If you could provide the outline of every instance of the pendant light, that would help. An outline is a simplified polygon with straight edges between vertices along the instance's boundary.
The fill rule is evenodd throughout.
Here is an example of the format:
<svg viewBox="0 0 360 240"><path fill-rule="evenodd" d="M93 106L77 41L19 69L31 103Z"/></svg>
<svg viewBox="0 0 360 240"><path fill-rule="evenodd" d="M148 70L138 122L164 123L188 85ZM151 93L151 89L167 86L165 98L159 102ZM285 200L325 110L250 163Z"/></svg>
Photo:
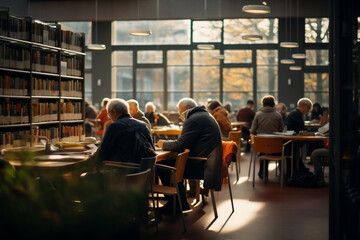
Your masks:
<svg viewBox="0 0 360 240"><path fill-rule="evenodd" d="M298 71L302 70L302 67L300 66L291 66L290 65L289 70L294 71Z"/></svg>
<svg viewBox="0 0 360 240"><path fill-rule="evenodd" d="M298 42L287 41L285 42L280 42L280 47L287 48L298 48L299 46ZM289 15L289 35L291 39L291 0L290 0ZM286 30L285 28L286 34L287 36L287 23L286 25Z"/></svg>
<svg viewBox="0 0 360 240"><path fill-rule="evenodd" d="M244 40L253 40L251 41L262 40L263 38L263 36L255 34L246 34L248 35L243 35L242 38Z"/></svg>
<svg viewBox="0 0 360 240"><path fill-rule="evenodd" d="M145 29L134 29L129 32L129 35L134 36L150 36L152 34L151 30ZM139 0L138 0L137 5L137 20L141 19L140 18L140 13Z"/></svg>
<svg viewBox="0 0 360 240"><path fill-rule="evenodd" d="M242 12L252 14L269 14L271 11L270 7L266 5L266 2L263 2L263 5L247 5L243 6L242 11Z"/></svg>
<svg viewBox="0 0 360 240"><path fill-rule="evenodd" d="M104 50L106 49L106 45L102 44L98 44L98 4L97 0L95 0L95 44L91 44L87 45L87 49L92 50Z"/></svg>
<svg viewBox="0 0 360 240"><path fill-rule="evenodd" d="M297 39L299 42L299 4L298 0L297 1ZM304 59L306 58L306 54L304 53L294 53L296 54L292 54L292 58L297 59Z"/></svg>
<svg viewBox="0 0 360 240"><path fill-rule="evenodd" d="M280 62L282 64L295 64L295 60L294 59L284 58L286 59L281 59ZM288 25L287 17L286 15L285 28L285 33L286 41L288 37L287 33ZM285 52L286 56L290 55L289 54L289 49L286 49ZM285 0L285 7L287 13L287 0ZM285 43L285 45L289 43L290 42L282 42L281 44L280 42L280 46L282 44L284 45Z"/></svg>
<svg viewBox="0 0 360 240"><path fill-rule="evenodd" d="M295 60L291 59L281 59L280 62L282 64L295 64Z"/></svg>
<svg viewBox="0 0 360 240"><path fill-rule="evenodd" d="M198 49L203 50L210 50L215 49L215 45L211 44L198 44L197 47Z"/></svg>

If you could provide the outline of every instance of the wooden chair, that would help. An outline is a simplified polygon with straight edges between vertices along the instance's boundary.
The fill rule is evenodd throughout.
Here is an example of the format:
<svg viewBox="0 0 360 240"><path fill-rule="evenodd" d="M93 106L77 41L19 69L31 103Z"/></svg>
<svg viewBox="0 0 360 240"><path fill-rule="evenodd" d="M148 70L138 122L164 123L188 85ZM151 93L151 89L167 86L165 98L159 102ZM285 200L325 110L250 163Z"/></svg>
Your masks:
<svg viewBox="0 0 360 240"><path fill-rule="evenodd" d="M145 171L149 169L150 169L150 175L148 181L148 190L151 194L151 198L153 207L153 211L156 225L156 229L158 232L158 215L155 208L155 203L153 187L154 172L154 168L156 160L156 156L154 157L142 158L140 162L140 164L125 162L104 161L104 165L108 167L115 168L119 168L132 169L129 171L141 172Z"/></svg>
<svg viewBox="0 0 360 240"><path fill-rule="evenodd" d="M281 137L267 137L253 136L254 146L254 150L252 154L251 158L253 158L253 188L255 185L255 160L258 159L273 161L281 161L281 187L283 187L285 168L286 170L286 159L284 155L284 150L286 145L292 142L292 140L290 140L285 143L283 143L283 141ZM264 179L265 181L265 160L263 163L263 168L264 174L263 172ZM266 155L256 156L256 153L261 153ZM281 156L279 155L269 155L272 154L281 154Z"/></svg>
<svg viewBox="0 0 360 240"><path fill-rule="evenodd" d="M236 156L236 160L235 164L236 170L237 181L238 181L240 172L241 172L240 158L241 158L241 149L240 151L241 145L241 131L230 131L229 134L229 140L235 142L238 148L238 150Z"/></svg>
<svg viewBox="0 0 360 240"><path fill-rule="evenodd" d="M161 194L168 195L172 195L174 199L173 204L173 211L175 216L176 210L176 196L177 198L179 203L182 219L183 224L184 232L186 232L186 228L184 216L178 187L178 183L182 182L183 180L183 176L186 164L189 154L189 150L187 149L182 153L178 154L175 164L175 167L173 167L156 163L155 168L167 170L171 172L171 186L159 185L155 185L153 186L153 190L157 195L157 206L159 209L159 202L158 195Z"/></svg>

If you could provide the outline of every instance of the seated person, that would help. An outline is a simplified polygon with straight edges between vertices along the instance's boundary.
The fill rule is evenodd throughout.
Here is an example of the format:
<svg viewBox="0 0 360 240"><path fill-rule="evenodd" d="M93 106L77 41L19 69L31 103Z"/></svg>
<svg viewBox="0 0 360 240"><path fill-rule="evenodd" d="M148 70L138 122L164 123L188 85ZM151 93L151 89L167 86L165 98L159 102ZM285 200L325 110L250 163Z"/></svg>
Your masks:
<svg viewBox="0 0 360 240"><path fill-rule="evenodd" d="M101 143L95 155L98 162L105 161L116 161L125 162L140 163L141 158L156 156L149 128L147 126L144 122L138 120L133 118L129 115L129 105L124 99L111 99L107 105L107 112L112 122L109 126Z"/></svg>
<svg viewBox="0 0 360 240"><path fill-rule="evenodd" d="M86 100L85 103L85 132L86 136L91 136L92 132L92 126L94 126L94 122L96 117L97 117L97 109L91 104Z"/></svg>
<svg viewBox="0 0 360 240"><path fill-rule="evenodd" d="M278 103L278 105L276 107L277 112L279 112L281 114L283 122L285 122L286 116L286 112L287 108L285 104L283 103Z"/></svg>
<svg viewBox="0 0 360 240"><path fill-rule="evenodd" d="M226 102L228 103L225 103L224 107L228 112L228 117L230 121L230 122L234 122L238 121L236 120L236 116L237 115L233 114L232 110L232 106L231 102Z"/></svg>
<svg viewBox="0 0 360 240"><path fill-rule="evenodd" d="M280 114L275 109L275 99L272 95L267 95L262 98L261 102L263 107L259 109L254 118L250 132L255 135L258 134L271 134L275 132L282 132L284 127L282 118ZM258 175L261 178L263 178L263 160L260 160L260 167ZM265 161L265 177L269 176L268 175L268 162L270 161Z"/></svg>
<svg viewBox="0 0 360 240"><path fill-rule="evenodd" d="M318 123L319 122L321 117L322 117L323 112L322 111L321 105L318 103L314 103L313 108L313 109L309 114L309 115L311 122L316 123Z"/></svg>
<svg viewBox="0 0 360 240"><path fill-rule="evenodd" d="M168 118L162 114L158 112L154 112L156 111L156 107L154 103L152 102L148 102L147 104L146 102L145 109L146 111L145 116L149 121L151 125L151 127L158 126L169 126L170 124L170 122Z"/></svg>
<svg viewBox="0 0 360 240"><path fill-rule="evenodd" d="M247 106L244 107L239 110L236 117L238 122L247 122L249 127L242 127L241 129L242 133L242 137L246 140L249 140L250 138L250 132L249 130L251 127L252 122L255 116L255 111L253 110L255 105L254 101L252 100L248 100L247 102ZM251 146L249 142L247 142L245 151L248 152L250 151Z"/></svg>
<svg viewBox="0 0 360 240"><path fill-rule="evenodd" d="M144 113L139 109L139 105L138 101L134 99L131 99L127 101L129 105L129 112L132 117L141 121L142 121L148 125L148 126L150 130L150 123L148 119L146 118Z"/></svg>
<svg viewBox="0 0 360 240"><path fill-rule="evenodd" d="M217 122L220 128L220 130L222 134L222 136L227 137L228 137L229 132L232 130L231 123L227 116L228 116L228 114L227 110L223 108L220 102L216 100L213 100L208 104L207 109L213 116Z"/></svg>
<svg viewBox="0 0 360 240"><path fill-rule="evenodd" d="M100 112L98 116L95 118L100 127L97 131L97 135L102 136L105 134L106 129L104 127L106 123L110 120L107 114L107 112L106 107L109 100L109 98L104 98L102 101L101 106L103 107Z"/></svg>
<svg viewBox="0 0 360 240"><path fill-rule="evenodd" d="M182 152L186 149L190 150L189 155L193 157L208 157L210 153L214 153L214 158L206 160L196 159L187 160L186 168L184 174L184 178L188 178L192 179L197 178L204 178L204 187L217 190L221 189L222 148L221 132L215 120L206 110L204 106L197 106L196 101L190 98L182 98L178 104L178 110L181 118L184 122L182 133L178 139L174 140L158 140L158 147L175 152ZM179 191L182 204L184 210L189 209L189 205L186 199L185 188L181 182L179 185ZM162 182L168 186L170 183L170 175L166 172L159 172ZM162 212L171 212L172 206L172 197L167 204L163 208ZM160 162L163 164L174 166L175 160L168 160ZM212 152L217 150L220 149L220 152Z"/></svg>

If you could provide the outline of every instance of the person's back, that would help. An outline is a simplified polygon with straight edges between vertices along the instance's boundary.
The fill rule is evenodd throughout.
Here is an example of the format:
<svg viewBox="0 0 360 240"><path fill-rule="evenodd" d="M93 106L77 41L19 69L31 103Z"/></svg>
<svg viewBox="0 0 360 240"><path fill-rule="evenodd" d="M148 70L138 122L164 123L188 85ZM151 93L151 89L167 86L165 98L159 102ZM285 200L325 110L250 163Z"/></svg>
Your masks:
<svg viewBox="0 0 360 240"><path fill-rule="evenodd" d="M207 107L208 110L215 119L219 126L222 134L223 136L227 137L229 133L232 129L230 120L228 118L228 113L226 109L222 107L220 102L216 100L210 102Z"/></svg>
<svg viewBox="0 0 360 240"><path fill-rule="evenodd" d="M95 119L96 118L98 113L97 112L97 108L96 110L95 106L92 105L87 103L86 105L85 103L85 118L91 119Z"/></svg>
<svg viewBox="0 0 360 240"><path fill-rule="evenodd" d="M255 111L250 108L247 106L240 109L237 114L237 121L242 122L248 122L248 123L252 122L253 119L255 115Z"/></svg>
<svg viewBox="0 0 360 240"><path fill-rule="evenodd" d="M279 132L283 131L283 121L281 115L274 108L269 106L266 106L262 108L256 113L251 129L251 134L256 134L260 133L265 134L270 134L274 132Z"/></svg>

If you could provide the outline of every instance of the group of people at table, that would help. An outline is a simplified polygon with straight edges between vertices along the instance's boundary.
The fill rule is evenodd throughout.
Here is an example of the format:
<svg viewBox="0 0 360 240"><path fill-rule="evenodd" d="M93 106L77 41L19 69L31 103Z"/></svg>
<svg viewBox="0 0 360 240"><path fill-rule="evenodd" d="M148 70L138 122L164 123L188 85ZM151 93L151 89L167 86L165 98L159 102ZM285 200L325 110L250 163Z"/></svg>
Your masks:
<svg viewBox="0 0 360 240"><path fill-rule="evenodd" d="M204 187L217 190L221 190L221 182L222 146L222 137L227 135L232 129L228 111L216 100L208 102L207 107L198 105L193 98L184 98L177 102L179 117L183 123L181 135L177 139L171 140L160 140L155 144L161 149L180 153L186 149L190 149L190 156L208 158L210 154L214 156L220 156L213 167L206 167L206 160L199 159L192 159L187 162L183 178L193 179L198 178L204 179ZM169 120L163 115L155 112L155 106L149 102L146 107L148 111L145 115L139 108L137 100L110 99L105 106L107 116L112 123L108 125L106 132L94 157L98 162L105 161L118 161L139 163L141 158L156 156L154 143L150 130L154 123L161 121L167 126ZM303 118L311 109L312 103L310 99L303 98L298 101L297 108L289 113L285 120L281 113L276 110L274 97L269 95L262 98L262 106L256 114L252 108L253 102L249 101L247 106L239 110L236 118L240 121L245 121L249 122L250 134L282 132L285 124L286 128L301 133L306 130ZM183 209L187 211L190 207L186 198L186 192L183 183L178 184ZM319 177L319 182L323 181L322 168L317 159L313 159L315 167L315 172ZM170 173L158 171L162 183L166 185L170 184ZM169 202L162 208L161 213L171 212L172 206L172 198L169 198ZM162 164L174 166L175 159L162 160ZM263 169L259 169L259 177L262 178ZM267 177L267 170L264 175Z"/></svg>

